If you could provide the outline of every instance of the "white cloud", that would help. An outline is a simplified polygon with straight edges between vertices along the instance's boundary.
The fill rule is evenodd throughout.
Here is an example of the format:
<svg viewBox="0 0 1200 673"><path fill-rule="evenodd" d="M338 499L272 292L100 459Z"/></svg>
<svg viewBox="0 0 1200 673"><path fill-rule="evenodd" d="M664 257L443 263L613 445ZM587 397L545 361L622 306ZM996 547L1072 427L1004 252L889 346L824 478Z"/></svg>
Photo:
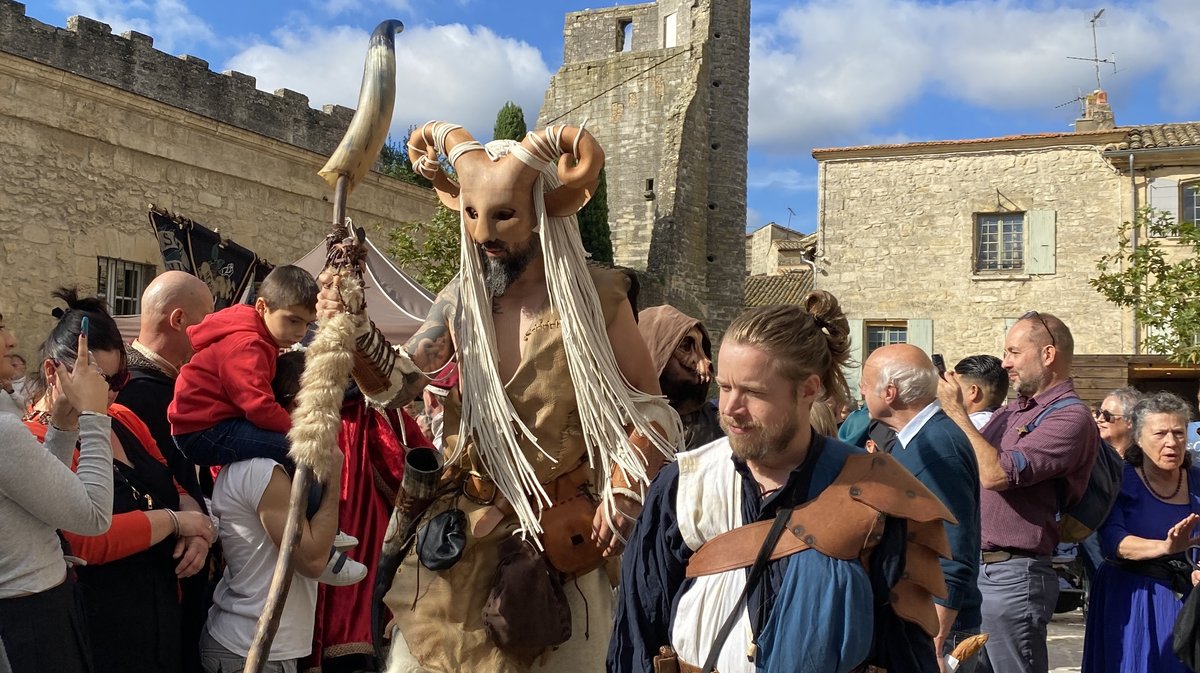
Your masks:
<svg viewBox="0 0 1200 673"><path fill-rule="evenodd" d="M149 35L154 38L156 48L169 53L191 49L201 45L214 45L220 42L210 25L192 12L182 0L56 0L55 7L72 15L82 15L110 25L115 35L131 30Z"/></svg>
<svg viewBox="0 0 1200 673"><path fill-rule="evenodd" d="M409 127L435 118L460 124L482 141L490 138L497 111L509 99L522 106L528 121L535 118L551 75L539 51L525 42L499 36L487 28L454 24L406 28L396 39L397 92L392 129L394 139L398 141ZM347 27L328 28L309 26L295 30L275 32L272 43L256 44L233 56L225 66L255 76L260 90L287 88L306 94L315 108L330 102L350 107L356 106L368 37L367 32Z"/></svg>
<svg viewBox="0 0 1200 673"><path fill-rule="evenodd" d="M802 171L792 168L757 168L751 167L746 186L751 189L767 189L788 192L811 191L817 188L817 179L815 173L811 171Z"/></svg>
<svg viewBox="0 0 1200 673"><path fill-rule="evenodd" d="M801 151L851 140L857 144L863 131L888 122L928 93L986 109L1052 112L1053 106L1095 86L1093 64L1066 58L1091 56L1092 42L1088 22L1093 6L1071 2L1022 4L1012 0L963 0L945 3L919 3L912 0L816 0L803 4L795 3L752 27L750 134L752 145L775 152ZM1200 73L1189 53L1200 38L1200 24L1177 19L1195 11L1190 0L1157 0L1109 7L1099 33L1101 59L1116 53L1121 73L1102 72L1105 89L1118 94L1158 69L1165 71L1166 93L1178 111L1200 106ZM1065 120L1075 111L1068 107L1061 112Z"/></svg>

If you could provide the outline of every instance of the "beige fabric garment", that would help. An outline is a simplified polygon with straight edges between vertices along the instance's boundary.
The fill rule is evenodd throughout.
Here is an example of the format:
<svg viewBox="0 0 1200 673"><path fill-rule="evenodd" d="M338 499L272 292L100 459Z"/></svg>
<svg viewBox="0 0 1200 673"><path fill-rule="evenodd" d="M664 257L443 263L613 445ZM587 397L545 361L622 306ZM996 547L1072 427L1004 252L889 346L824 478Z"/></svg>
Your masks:
<svg viewBox="0 0 1200 673"><path fill-rule="evenodd" d="M401 567L385 600L410 652L425 670L435 673L524 673L538 670L583 673L603 671L612 617L612 588L605 567L564 586L573 614L571 641L548 652L506 653L494 646L483 627L481 612L495 579L499 542L517 528L516 516L509 516L489 534L479 539L469 537L462 559L447 571L433 572L421 567L413 554ZM557 315L549 309L526 330L520 366L505 388L516 410L528 422L542 447L559 462L553 463L527 441L522 444L543 485L579 465L587 456ZM589 268L600 296L606 324L611 324L622 301L626 299L628 279L616 270ZM460 404L458 390L447 396L445 415L447 454L458 440ZM459 496L457 506L467 514L470 531L486 508ZM479 472L471 445L466 447L460 467ZM440 499L429 511L433 516L455 504L455 497Z"/></svg>

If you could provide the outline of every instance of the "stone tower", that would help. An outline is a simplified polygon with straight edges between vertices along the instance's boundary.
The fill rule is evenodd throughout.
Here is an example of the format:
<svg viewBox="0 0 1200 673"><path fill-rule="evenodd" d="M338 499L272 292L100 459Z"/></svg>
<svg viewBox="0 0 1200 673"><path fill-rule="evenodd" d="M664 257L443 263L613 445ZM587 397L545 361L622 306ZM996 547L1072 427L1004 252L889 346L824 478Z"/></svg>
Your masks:
<svg viewBox="0 0 1200 673"><path fill-rule="evenodd" d="M660 0L656 2L569 13L564 24L564 64L551 81L538 122L539 127L554 123L587 123L606 150L609 216L616 264L639 270L643 283L641 306L668 303L703 320L716 338L743 307L745 240L750 0Z"/></svg>

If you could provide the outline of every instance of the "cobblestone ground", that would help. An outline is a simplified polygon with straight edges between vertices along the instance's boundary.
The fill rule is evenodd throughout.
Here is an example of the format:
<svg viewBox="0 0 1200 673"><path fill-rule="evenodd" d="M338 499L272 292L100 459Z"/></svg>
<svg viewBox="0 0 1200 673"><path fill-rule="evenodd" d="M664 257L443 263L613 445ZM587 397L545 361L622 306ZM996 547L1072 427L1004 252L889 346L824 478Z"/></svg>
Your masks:
<svg viewBox="0 0 1200 673"><path fill-rule="evenodd" d="M1084 635L1084 618L1081 611L1077 610L1073 612L1055 615L1049 627L1048 638L1050 673L1078 673L1081 666Z"/></svg>

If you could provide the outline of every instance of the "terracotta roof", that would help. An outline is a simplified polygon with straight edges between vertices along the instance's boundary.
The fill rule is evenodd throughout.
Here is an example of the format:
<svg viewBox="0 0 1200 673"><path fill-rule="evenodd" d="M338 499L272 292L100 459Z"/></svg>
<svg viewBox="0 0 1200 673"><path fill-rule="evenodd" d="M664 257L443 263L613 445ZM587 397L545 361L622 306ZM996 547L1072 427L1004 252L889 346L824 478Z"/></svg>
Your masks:
<svg viewBox="0 0 1200 673"><path fill-rule="evenodd" d="M1109 144L1105 150L1132 150L1170 148L1193 147L1200 146L1200 122L1186 122L1152 125L1129 128L1124 139L1120 142Z"/></svg>
<svg viewBox="0 0 1200 673"><path fill-rule="evenodd" d="M1072 144L1082 144L1095 143L1105 137L1126 130L1121 128L1116 129L1080 132L1069 131L1033 134L1022 134L985 138L923 141L895 144L885 144L824 148L816 148L811 151L813 156L825 154L850 153L923 148L933 149L985 144L1021 144L1030 143L1039 144L1068 142Z"/></svg>
<svg viewBox="0 0 1200 673"><path fill-rule="evenodd" d="M799 304L813 288L812 272L808 268L778 275L755 275L747 277L745 285L745 304L747 308L777 304Z"/></svg>

